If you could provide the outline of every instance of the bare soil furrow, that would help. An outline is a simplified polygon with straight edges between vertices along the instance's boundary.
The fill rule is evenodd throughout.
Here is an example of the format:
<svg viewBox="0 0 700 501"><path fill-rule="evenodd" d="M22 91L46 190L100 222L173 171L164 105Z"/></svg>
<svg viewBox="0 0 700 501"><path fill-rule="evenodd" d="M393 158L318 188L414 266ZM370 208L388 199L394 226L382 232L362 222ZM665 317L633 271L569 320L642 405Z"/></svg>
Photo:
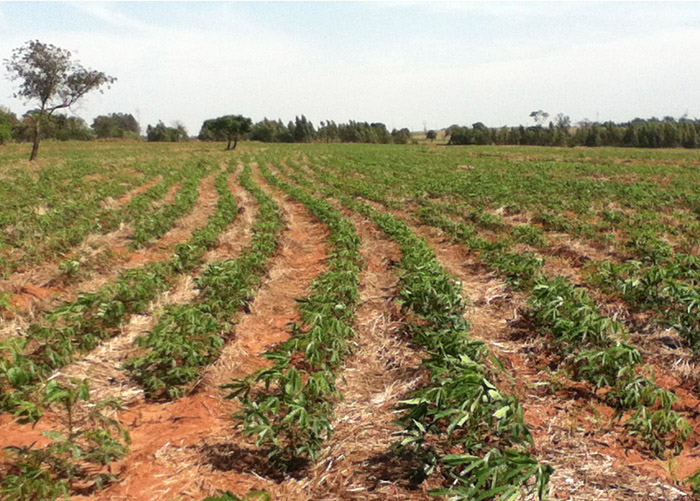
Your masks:
<svg viewBox="0 0 700 501"><path fill-rule="evenodd" d="M282 207L287 225L282 234L280 248L270 267L269 274L246 314L242 315L218 361L208 368L195 392L175 402L166 404L138 404L123 415L124 422L129 427L133 441L131 451L122 466L124 480L90 499L138 500L200 499L223 488L245 493L250 487L269 487L270 483L256 474L256 467L246 463L252 456L260 465L264 465L264 455L258 454L253 445L233 429L231 416L236 404L222 399L225 394L219 385L263 367L269 363L262 354L289 336L288 324L299 320L295 300L308 294L311 281L323 271L328 252L325 242L328 236L328 229L319 222L300 204L269 188L258 176L255 181L265 188ZM238 451L231 463L230 451Z"/></svg>
<svg viewBox="0 0 700 501"><path fill-rule="evenodd" d="M194 230L204 225L209 217L214 212L218 198L215 186L215 176L208 176L201 181L199 197L193 209L186 215L178 220L173 227L159 240L149 247L132 252L127 248L133 228L125 225L110 234L90 236L76 251L85 255L103 253L106 262L91 273L89 277L67 286L57 287L51 283L58 273L57 265L53 265L52 271L45 273L36 273L28 272L27 276L16 275L11 278L13 284L7 286L17 295L15 301L19 303L17 310L13 315L12 322L5 325L0 330L0 339L5 338L38 318L41 312L51 308L63 302L75 300L79 294L93 292L115 280L121 272L139 267L149 263L169 259L177 244L186 241Z"/></svg>
<svg viewBox="0 0 700 501"><path fill-rule="evenodd" d="M165 196L159 200L156 201L151 205L155 208L159 208L168 205L172 204L175 200L178 193L182 187L182 183L175 183L170 186Z"/></svg>
<svg viewBox="0 0 700 501"><path fill-rule="evenodd" d="M239 214L237 215L235 223L220 236L218 245L206 253L203 258L204 262L212 262L224 259L229 259L237 254L250 243L252 235L251 231L258 209L257 203L250 193L241 187L238 181L238 173L243 165L239 165L235 173L228 177L228 188L233 194L239 207Z"/></svg>
<svg viewBox="0 0 700 501"><path fill-rule="evenodd" d="M91 391L97 400L109 398L120 398L126 405L142 398L142 389L131 380L121 367L126 360L141 350L133 344L136 338L150 331L158 322L161 313L166 306L186 303L195 299L198 293L195 287L194 278L200 275L204 265L220 259L233 259L250 240L251 230L258 207L254 199L237 181L237 174L231 174L228 179L229 188L236 198L240 214L229 228L220 237L218 246L205 254L202 265L191 274L180 275L174 288L159 297L150 304L146 314L133 316L120 334L104 343L81 359L57 372L62 376L69 377L89 378L91 382Z"/></svg>
<svg viewBox="0 0 700 501"><path fill-rule="evenodd" d="M549 352L542 339L535 338L529 331L516 329L527 298L522 294L514 292L481 264L476 256L463 246L450 243L440 230L413 223L414 230L426 238L447 270L460 279L465 295L472 302L466 317L472 322L471 336L487 343L496 356L505 364L506 372L502 384L508 384L522 402L527 423L534 436L536 454L539 460L554 466L551 494L556 499L597 500L685 500L687 495L675 488L666 463L637 452L620 423L612 420L613 411L583 385L571 381L549 369Z"/></svg>
<svg viewBox="0 0 700 501"><path fill-rule="evenodd" d="M147 263L169 259L176 245L187 240L197 228L204 226L209 218L215 212L218 196L215 185L216 174L201 179L199 196L193 208L183 217L177 220L173 227L160 239L147 248L138 250L129 256L124 269L135 268Z"/></svg>
<svg viewBox="0 0 700 501"><path fill-rule="evenodd" d="M163 180L162 176L158 175L145 183L129 191L116 200L110 199L106 199L104 205L107 208L117 208L122 207L128 204L136 197L142 194Z"/></svg>
<svg viewBox="0 0 700 501"><path fill-rule="evenodd" d="M322 451L320 458L304 480L285 482L280 498L287 498L302 490L305 499L343 500L353 499L431 499L424 489L407 490L407 469L397 472L388 451L397 438L393 434L400 430L393 424L396 406L418 383L422 356L400 335L403 318L396 301L398 278L395 268L401 257L400 248L372 223L357 215L346 213L355 225L363 242L361 252L366 265L360 277L361 291L361 303L357 313L356 327L357 335L353 354L341 375L339 387L344 399L335 408L334 433Z"/></svg>

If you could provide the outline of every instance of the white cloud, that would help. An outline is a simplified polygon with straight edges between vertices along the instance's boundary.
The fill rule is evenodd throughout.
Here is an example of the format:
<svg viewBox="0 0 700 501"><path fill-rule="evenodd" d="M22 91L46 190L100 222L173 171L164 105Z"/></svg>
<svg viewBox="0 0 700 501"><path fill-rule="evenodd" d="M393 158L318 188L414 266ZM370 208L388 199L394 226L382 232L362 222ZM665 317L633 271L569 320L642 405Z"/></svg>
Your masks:
<svg viewBox="0 0 700 501"><path fill-rule="evenodd" d="M685 27L671 11L664 20L664 27L630 33L573 39L557 35L545 41L534 26L532 36L513 42L510 38L450 39L453 35L434 32L429 42L422 38L393 37L390 44L359 36L348 47L328 44L318 37L295 34L288 24L264 23L234 4L214 4L167 25L126 15L118 4L77 4L77 11L94 18L95 24L74 32L58 28L30 35L74 51L83 64L116 76L119 80L110 91L90 94L77 112L89 121L98 114L120 111L137 114L142 124L182 120L195 135L204 119L228 113L287 120L302 112L315 122L325 119L383 121L389 126L421 128L424 119L430 128L481 121L494 126L527 122L531 109L568 113L575 120L593 118L622 120L641 116L685 113L700 115L700 98L695 91L700 83L700 29ZM529 9L528 5L474 4L442 7L476 12L514 14L507 9ZM0 39L0 60L25 41L27 35L16 31ZM0 102L20 112L25 107L10 98L11 84L0 78ZM371 6L378 17L386 5ZM95 28L105 24L113 29L102 31ZM433 8L421 3L422 10Z"/></svg>
<svg viewBox="0 0 700 501"><path fill-rule="evenodd" d="M203 119L225 113L253 114L252 102L259 106L267 94L268 84L284 75L294 76L296 69L302 67L308 55L314 53L313 48L250 24L243 24L227 31L161 27L139 22L123 15L114 15L113 6L99 4L95 6L81 4L79 8L100 20L109 20L111 26L124 28L123 32L113 34L90 31L56 31L42 33L41 39L71 50L84 65L117 77L117 83L103 94L90 93L78 108L72 109L89 121L98 114L120 111L135 113L139 110L143 127L160 119L168 122L183 120L192 134L196 133ZM25 41L17 37L0 40L0 53L7 54ZM0 103L12 94L10 82L0 79ZM9 98L9 105L18 111L26 108L22 104Z"/></svg>

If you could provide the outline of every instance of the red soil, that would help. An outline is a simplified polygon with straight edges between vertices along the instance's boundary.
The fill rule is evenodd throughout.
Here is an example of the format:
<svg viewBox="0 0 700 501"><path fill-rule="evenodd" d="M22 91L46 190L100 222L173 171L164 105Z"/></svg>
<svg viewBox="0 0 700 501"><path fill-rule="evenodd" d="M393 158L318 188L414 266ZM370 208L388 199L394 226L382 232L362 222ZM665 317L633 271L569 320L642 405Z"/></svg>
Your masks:
<svg viewBox="0 0 700 501"><path fill-rule="evenodd" d="M313 219L300 204L286 199L284 203L288 226L283 232L280 250L273 263L267 280L251 305L249 314L243 316L235 327L232 337L218 362L208 369L195 393L169 404L148 403L135 406L122 416L131 433L132 441L131 451L124 464L124 481L94 495L91 499L129 500L198 499L222 489L244 492L261 481L253 472L218 470L203 450L248 442L234 429L230 415L236 404L221 399L224 394L217 386L266 366L269 362L260 356L275 344L289 337L288 324L299 320L295 299L307 294L311 280L322 272L328 252L324 243L328 231Z"/></svg>

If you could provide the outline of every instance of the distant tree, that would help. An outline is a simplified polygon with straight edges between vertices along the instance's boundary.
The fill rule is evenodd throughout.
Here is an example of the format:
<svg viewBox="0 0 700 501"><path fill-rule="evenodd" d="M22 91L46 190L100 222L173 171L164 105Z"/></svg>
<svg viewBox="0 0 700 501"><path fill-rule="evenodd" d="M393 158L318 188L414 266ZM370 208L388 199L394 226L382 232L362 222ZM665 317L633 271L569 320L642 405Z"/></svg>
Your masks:
<svg viewBox="0 0 700 501"><path fill-rule="evenodd" d="M11 112L7 107L0 106L0 144L3 144L12 140L13 136L12 132L13 128L18 122L18 120L15 114Z"/></svg>
<svg viewBox="0 0 700 501"><path fill-rule="evenodd" d="M393 143L404 144L413 141L409 129L394 130L390 133L384 123L372 122L374 123L350 121L346 123L337 123L331 120L321 121L318 129L302 114L286 125L280 120L275 121L264 119L251 127L249 137L253 140L267 142L313 142L311 141L384 144ZM200 139L213 140L214 136L211 127L215 119L205 122L200 133Z"/></svg>
<svg viewBox="0 0 700 501"><path fill-rule="evenodd" d="M536 111L532 111L529 116L535 121L536 125L541 126L544 124L549 116L549 113L545 112L542 110L538 110Z"/></svg>
<svg viewBox="0 0 700 501"><path fill-rule="evenodd" d="M384 123L371 123L370 126L376 143L382 144L386 144L390 142L391 138L389 131Z"/></svg>
<svg viewBox="0 0 700 501"><path fill-rule="evenodd" d="M445 137L451 137L452 133L461 129L462 127L457 124L453 124L451 125L445 129Z"/></svg>
<svg viewBox="0 0 700 501"><path fill-rule="evenodd" d="M472 125L473 133L473 140L475 144L483 145L487 145L492 143L490 131L486 125L481 122L477 122Z"/></svg>
<svg viewBox="0 0 700 501"><path fill-rule="evenodd" d="M85 141L94 139L95 135L82 118L74 116L70 117L64 114L55 114L47 117L42 126L44 132L44 136L49 139L55 139L60 141L77 140Z"/></svg>
<svg viewBox="0 0 700 501"><path fill-rule="evenodd" d="M240 115L228 115L217 118L206 120L203 124L198 137L203 140L219 140L227 141L227 146L226 150L235 150L238 142L243 135L249 133L252 127L252 119Z"/></svg>
<svg viewBox="0 0 700 501"><path fill-rule="evenodd" d="M67 108L74 104L90 91L99 89L103 86L112 84L117 79L102 72L86 69L77 62L72 60L70 52L50 44L45 44L35 40L27 42L24 46L14 49L11 58L4 61L10 79L20 81L15 97L31 102L36 101L39 107L31 114L34 121L33 144L30 160L34 160L38 156L42 121L58 109Z"/></svg>
<svg viewBox="0 0 700 501"><path fill-rule="evenodd" d="M44 116L40 126L42 139L49 139L62 141L75 140L85 141L94 139L95 135L82 118L75 116L70 116L60 113ZM32 112L28 112L12 126L12 136L15 141L22 142L32 142L34 138L34 122L36 118Z"/></svg>
<svg viewBox="0 0 700 501"><path fill-rule="evenodd" d="M286 127L281 121L268 120L266 117L263 120L253 125L249 134L250 140L265 142L285 142L289 135L289 133Z"/></svg>
<svg viewBox="0 0 700 501"><path fill-rule="evenodd" d="M172 128L175 129L178 139L178 141L183 140L187 140L189 136L186 128L183 122L182 122L178 120L174 122Z"/></svg>
<svg viewBox="0 0 700 501"><path fill-rule="evenodd" d="M31 116L24 116L16 122L12 127L12 140L19 142L32 142L33 138L33 120Z"/></svg>
<svg viewBox="0 0 700 501"><path fill-rule="evenodd" d="M302 114L301 117L295 117L294 134L294 142L310 142L314 140L316 133L315 129L312 122L310 121Z"/></svg>
<svg viewBox="0 0 700 501"><path fill-rule="evenodd" d="M177 142L187 138L187 132L182 124L176 124L172 127L168 127L160 120L156 126L148 125L146 137L148 142Z"/></svg>
<svg viewBox="0 0 700 501"><path fill-rule="evenodd" d="M403 128L399 130L393 129L391 133L392 141L395 144L408 144L411 140L411 134L409 128Z"/></svg>
<svg viewBox="0 0 700 501"><path fill-rule="evenodd" d="M112 113L108 115L100 115L93 120L92 128L98 138L123 138L128 137L135 138L139 136L140 131L140 127L133 115L122 113Z"/></svg>
<svg viewBox="0 0 700 501"><path fill-rule="evenodd" d="M426 139L432 141L436 140L437 138L437 132L434 130L430 130L426 132Z"/></svg>
<svg viewBox="0 0 700 501"><path fill-rule="evenodd" d="M569 116L565 115L562 113L558 113L555 118L555 126L559 129L566 129L568 130L571 126L571 121Z"/></svg>
<svg viewBox="0 0 700 501"><path fill-rule="evenodd" d="M218 139L223 139L227 141L227 150L235 150L238 142L242 136L250 132L252 124L252 120L250 118L239 115L228 115L214 119L213 129Z"/></svg>
<svg viewBox="0 0 700 501"><path fill-rule="evenodd" d="M456 126L458 127L450 126L450 138L448 144L451 145L464 145L475 144L472 131L469 127Z"/></svg>

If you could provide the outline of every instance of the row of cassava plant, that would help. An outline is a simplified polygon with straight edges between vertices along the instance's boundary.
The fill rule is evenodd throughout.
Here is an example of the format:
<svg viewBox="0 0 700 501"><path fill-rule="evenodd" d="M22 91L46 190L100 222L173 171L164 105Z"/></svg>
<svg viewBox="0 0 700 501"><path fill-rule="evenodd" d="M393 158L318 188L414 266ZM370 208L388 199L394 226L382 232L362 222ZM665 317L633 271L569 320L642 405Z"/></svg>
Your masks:
<svg viewBox="0 0 700 501"><path fill-rule="evenodd" d="M217 188L223 196L223 200L204 228L195 231L186 244L178 245L175 252L170 260L150 263L140 268L126 271L114 282L93 293L81 294L76 301L65 304L46 314L41 322L33 324L20 336L12 338L0 346L3 357L0 361L0 407L26 415L37 411L27 397L35 388L37 383L52 371L70 362L76 353L83 353L91 350L103 340L116 334L130 315L144 313L154 298L171 287L177 274L187 272L197 265L205 250L216 245L218 235L236 216L237 210L230 202L226 180L229 174L223 171L217 179Z"/></svg>
<svg viewBox="0 0 700 501"><path fill-rule="evenodd" d="M117 228L120 224L129 223L137 224L143 218L164 209L157 209L156 202L165 196L168 190L175 181L176 177L171 175L163 181L151 187L141 194L136 196L124 207L120 209L109 211L106 218L101 219L99 225L100 231L104 233ZM113 250L107 247L97 248L91 246L84 254L79 248L77 252L72 249L67 249L67 257L59 263L58 272L49 283L53 285L67 285L73 282L89 277L92 270L100 264L108 264L106 260L113 256Z"/></svg>
<svg viewBox="0 0 700 501"><path fill-rule="evenodd" d="M611 369L598 363L586 363L587 360L619 364L620 372L631 377L619 379L614 387L596 386L596 390L606 388L610 403L619 410L618 416L623 418L625 409L632 409L634 414L625 422L632 433L639 435L652 453L661 456L668 451L678 452L690 434L689 423L672 408L677 396L653 383L653 374L642 365L639 353L635 347L628 345L628 365L623 365L624 357L611 357L611 353L618 353L622 344L615 342L627 336L623 326L600 314L596 305L583 288L575 286L565 277L547 277L542 270L543 260L532 253L513 253L503 241L494 241L481 238L471 225L464 222L456 222L427 206L418 214L424 222L439 227L458 241L478 251L482 259L504 275L513 286L533 292L528 315L534 319L540 333L557 337L578 336L576 341L565 345L575 361L573 375L589 381L602 383L610 380L600 376ZM340 188L344 179L324 172L326 181L334 180ZM549 302L540 300L548 291L553 294ZM643 391L647 397L638 399L635 395ZM359 185L356 181L352 183L356 194ZM587 367L583 373L575 369L581 366ZM556 322L548 323L554 317ZM613 352L605 351L613 348Z"/></svg>
<svg viewBox="0 0 700 501"><path fill-rule="evenodd" d="M564 277L552 279L537 279L529 304L530 308L526 313L543 332L551 335L563 353L572 355L568 360L570 369L577 379L589 382L595 389L607 391L605 398L610 405L617 409L617 414L620 418L629 409L632 413L624 424L635 435L639 435L652 453L662 458L669 452L678 453L693 431L686 419L672 408L678 396L654 383L653 372L642 365L642 358L637 347L619 340L626 338L627 334L623 325L600 314L593 300L584 288L576 287Z"/></svg>
<svg viewBox="0 0 700 501"><path fill-rule="evenodd" d="M217 359L224 344L237 314L254 296L257 288L263 278L269 262L276 251L283 222L279 207L252 179L250 167L246 166L240 176L241 183L256 199L260 207L257 219L252 229L253 233L251 244L236 258L215 262L207 265L196 284L199 293L196 301L167 307L159 319L158 325L146 335L138 339L137 343L147 350L145 354L131 358L125 364L133 379L141 385L149 399L173 399L182 396L189 386L198 376L202 369Z"/></svg>
<svg viewBox="0 0 700 501"><path fill-rule="evenodd" d="M574 377L590 382L596 390L607 390L607 401L618 411L618 417L623 417L626 410L632 409L634 414L625 422L632 434L639 435L653 454L663 456L668 451L679 452L690 433L689 423L672 408L677 399L675 394L660 387L653 380L653 373L643 366L641 355L636 347L621 341L629 336L622 324L602 315L594 301L583 287L576 287L565 277L547 277L542 270L544 260L531 253L517 253L508 251L506 247L479 238L466 223L455 221L424 206L419 215L423 222L438 227L460 242L480 252L480 258L502 274L511 285L531 293L527 315L534 320L540 334L553 335L564 354L572 356L567 361ZM614 378L608 377L612 371L619 375Z"/></svg>
<svg viewBox="0 0 700 501"><path fill-rule="evenodd" d="M209 166L200 161L193 171L196 175L191 175L186 178L176 198L175 202L154 213L142 215L136 223L132 237L132 245L136 248L144 247L163 236L174 224L176 220L191 210L198 199L200 181L209 171Z"/></svg>
<svg viewBox="0 0 700 501"><path fill-rule="evenodd" d="M120 403L114 400L91 401L88 380L71 379L67 381L50 380L42 387L37 404L42 410L54 409L52 430L41 432L47 441L46 445L37 446L35 442L26 446L6 446L2 468L3 476L0 480L0 498L7 500L53 500L74 495L86 495L118 480L118 474L113 473L109 465L126 454L130 443L130 435L115 416L115 412L121 408ZM40 414L35 414L33 423L40 419Z"/></svg>
<svg viewBox="0 0 700 501"><path fill-rule="evenodd" d="M400 403L398 424L403 428L402 437L395 447L420 459L423 466L416 476L423 479L437 468L446 476L445 487L433 493L457 499L512 499L533 488L540 499L545 498L552 469L538 462L529 452L533 437L524 422L522 407L516 398L501 392L493 382L495 375L490 368L488 350L484 344L469 338L470 323L464 318L466 305L459 283L443 269L426 240L415 234L405 222L331 188L323 187L295 174L287 174L294 180L335 198L348 207L369 218L398 243L402 251L399 301L411 320L407 327L415 342L427 350L428 358L423 362L429 373L427 384Z"/></svg>
<svg viewBox="0 0 700 501"><path fill-rule="evenodd" d="M20 269L68 253L91 233L104 233L114 230L122 223L130 223L151 212L149 205L151 201L162 197L177 177L183 176L185 170L179 167L164 176L164 182L149 189L147 195L135 197L127 206L116 209L103 205L104 199L117 197L138 178L131 173L109 170L102 175L110 175L110 182L87 183L79 176L75 179L56 179L50 176L40 184L45 185L40 198L33 199L35 203L46 204L39 207L24 207L14 214L4 214L8 226L0 234L0 274L8 275ZM139 168L147 175L146 180L156 175L154 165L147 165ZM72 195L63 194L60 185L70 186ZM23 195L31 200L31 190ZM3 247L7 250L2 256ZM94 189L94 196L90 196Z"/></svg>
<svg viewBox="0 0 700 501"><path fill-rule="evenodd" d="M665 327L674 328L695 354L700 350L700 259L692 255L676 252L666 243L643 232L629 238L627 245L634 247L634 254L642 257L641 261L630 259L622 263L607 261L594 262L590 264L589 282L591 286L596 287L609 294L620 296L632 307L652 312L654 317ZM476 229L467 223L450 219L433 205L428 202L421 205L420 218L424 222L441 228L481 253L481 258L504 274L511 285L519 286L522 279L532 284L532 278L541 270L544 260L532 253L510 253L503 250L509 247L507 239L492 241L479 237ZM514 232L524 226L515 226Z"/></svg>
<svg viewBox="0 0 700 501"><path fill-rule="evenodd" d="M700 352L700 260L695 256L677 255L677 259L672 264L658 265L645 265L639 261L630 261L620 264L604 261L597 264L591 274L591 281L606 291L618 295L634 308L641 310L651 311L659 323L666 327L674 328L696 357Z"/></svg>
<svg viewBox="0 0 700 501"><path fill-rule="evenodd" d="M304 204L308 210L329 227L330 257L325 261L328 269L313 282L311 295L299 301L300 321L292 326L292 338L265 356L273 362L272 367L254 373L243 379L235 380L226 387L232 391L227 398L237 398L242 404L242 409L236 416L241 422L245 433L257 436L257 445L269 448L269 459L282 468L291 468L306 460L314 460L320 447L332 432L332 420L334 403L340 396L336 387L336 373L350 351L349 341L354 335L353 324L356 304L359 298L358 284L361 261L359 250L361 242L352 223L330 204L317 198L298 187L284 182L263 166L262 170L267 179Z"/></svg>

